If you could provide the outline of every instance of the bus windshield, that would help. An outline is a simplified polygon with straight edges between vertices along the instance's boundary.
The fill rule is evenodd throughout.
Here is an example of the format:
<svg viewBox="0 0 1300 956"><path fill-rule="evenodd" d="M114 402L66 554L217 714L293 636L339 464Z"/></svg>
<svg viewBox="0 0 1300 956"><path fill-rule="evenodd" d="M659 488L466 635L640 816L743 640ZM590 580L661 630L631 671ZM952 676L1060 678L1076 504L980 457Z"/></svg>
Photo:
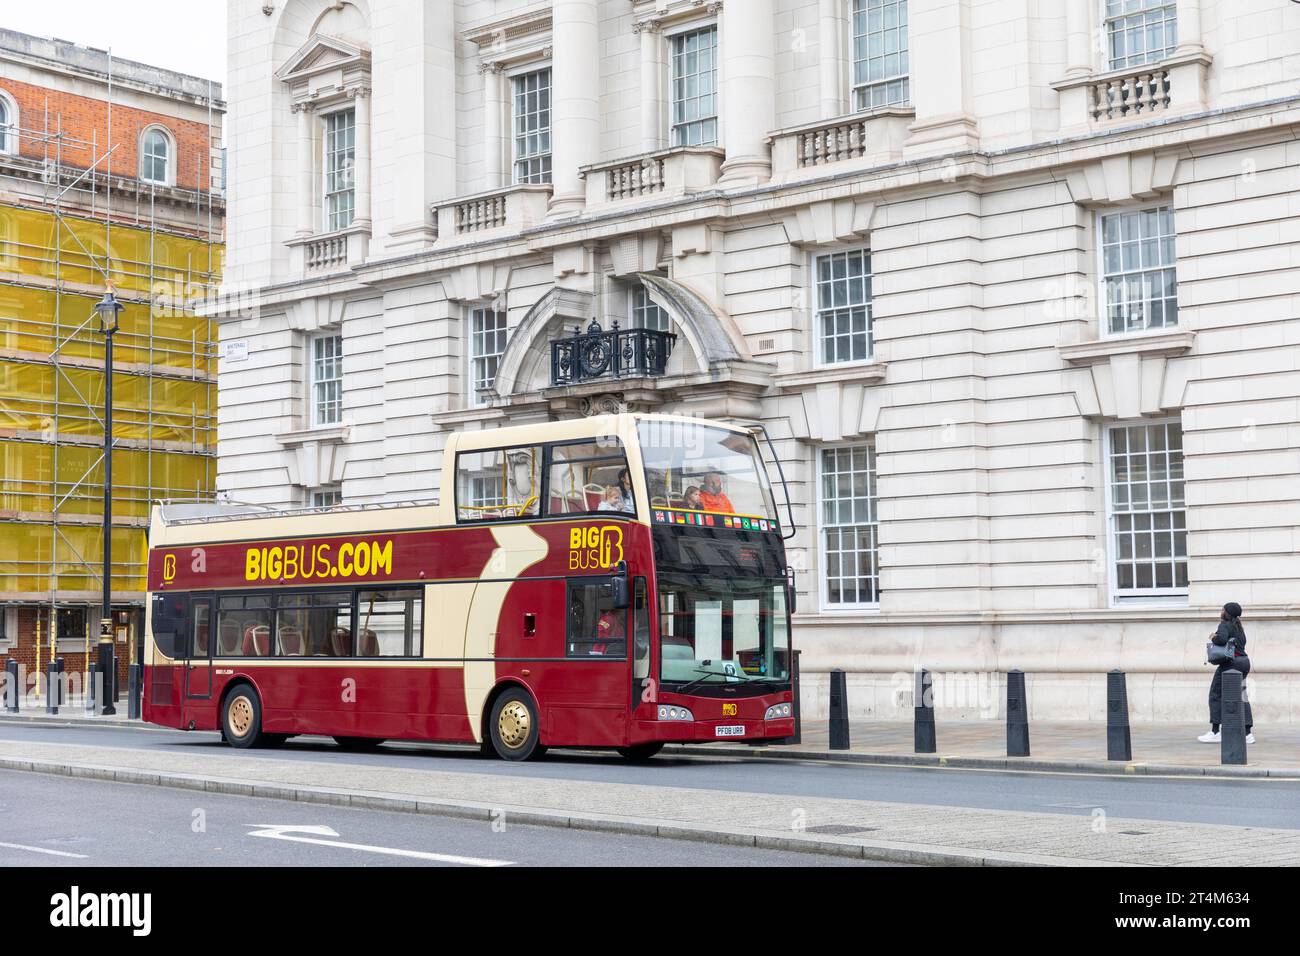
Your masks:
<svg viewBox="0 0 1300 956"><path fill-rule="evenodd" d="M711 575L667 573L658 575L661 649L661 680L666 684L695 684L699 686L776 681L788 681L790 646L783 583L741 580Z"/></svg>
<svg viewBox="0 0 1300 956"><path fill-rule="evenodd" d="M651 507L750 517L774 522L776 517L772 492L753 436L693 422L653 421L639 422L638 431Z"/></svg>

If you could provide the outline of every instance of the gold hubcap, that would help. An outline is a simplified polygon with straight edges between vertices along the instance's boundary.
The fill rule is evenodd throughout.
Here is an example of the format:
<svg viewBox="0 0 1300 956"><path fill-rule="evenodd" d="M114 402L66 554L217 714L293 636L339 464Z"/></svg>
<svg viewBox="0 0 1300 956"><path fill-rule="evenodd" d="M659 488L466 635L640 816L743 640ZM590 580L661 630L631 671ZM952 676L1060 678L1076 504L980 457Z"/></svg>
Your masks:
<svg viewBox="0 0 1300 956"><path fill-rule="evenodd" d="M498 724L499 737L505 745L511 749L519 749L528 742L531 732L531 718L527 707L519 700L512 700L506 704L499 715Z"/></svg>
<svg viewBox="0 0 1300 956"><path fill-rule="evenodd" d="M245 696L238 696L231 701L228 710L229 725L235 735L242 738L248 734L251 729L253 721L253 709L250 701Z"/></svg>

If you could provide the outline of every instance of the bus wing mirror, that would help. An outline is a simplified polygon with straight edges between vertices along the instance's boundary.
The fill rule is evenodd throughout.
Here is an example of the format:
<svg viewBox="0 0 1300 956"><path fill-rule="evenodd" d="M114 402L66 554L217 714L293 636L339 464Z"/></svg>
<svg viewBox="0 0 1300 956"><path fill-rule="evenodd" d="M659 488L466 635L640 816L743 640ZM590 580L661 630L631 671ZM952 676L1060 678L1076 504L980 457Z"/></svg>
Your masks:
<svg viewBox="0 0 1300 956"><path fill-rule="evenodd" d="M613 609L627 609L630 605L630 589L625 562L619 562L610 584Z"/></svg>
<svg viewBox="0 0 1300 956"><path fill-rule="evenodd" d="M794 568L787 566L786 571L786 599L789 613L793 614L797 612L797 592Z"/></svg>

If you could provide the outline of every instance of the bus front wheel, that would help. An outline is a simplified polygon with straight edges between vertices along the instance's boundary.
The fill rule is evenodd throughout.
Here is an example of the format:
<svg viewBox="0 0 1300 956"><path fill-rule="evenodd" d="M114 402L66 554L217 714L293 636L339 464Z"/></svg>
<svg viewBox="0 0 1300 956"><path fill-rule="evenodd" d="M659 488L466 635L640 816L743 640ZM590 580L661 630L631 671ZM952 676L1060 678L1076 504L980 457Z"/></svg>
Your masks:
<svg viewBox="0 0 1300 956"><path fill-rule="evenodd" d="M508 689L495 700L489 719L489 730L491 742L498 756L505 760L520 761L539 755L545 750L539 745L539 723L537 707L530 695L521 689Z"/></svg>
<svg viewBox="0 0 1300 956"><path fill-rule="evenodd" d="M256 746L262 737L261 726L261 705L257 693L248 684L241 684L229 693L225 700L222 710L222 727L226 740L231 746L241 749L247 749Z"/></svg>
<svg viewBox="0 0 1300 956"><path fill-rule="evenodd" d="M618 748L619 754L630 761L635 763L646 762L659 753L664 746L662 742L653 742Z"/></svg>

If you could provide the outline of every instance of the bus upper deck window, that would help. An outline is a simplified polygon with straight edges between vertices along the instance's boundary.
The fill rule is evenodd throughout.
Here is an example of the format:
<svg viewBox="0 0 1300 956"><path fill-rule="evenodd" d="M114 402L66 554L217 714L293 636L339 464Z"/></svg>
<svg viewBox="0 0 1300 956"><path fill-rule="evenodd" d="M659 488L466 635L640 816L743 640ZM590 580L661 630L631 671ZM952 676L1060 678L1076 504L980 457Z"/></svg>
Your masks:
<svg viewBox="0 0 1300 956"><path fill-rule="evenodd" d="M634 516L636 509L632 478L621 442L613 436L587 441L562 443L549 446L549 457L547 514L620 513Z"/></svg>
<svg viewBox="0 0 1300 956"><path fill-rule="evenodd" d="M513 448L498 449L460 453L457 457L456 493L457 519L461 522L510 519L537 516L540 512L542 450L534 445Z"/></svg>

